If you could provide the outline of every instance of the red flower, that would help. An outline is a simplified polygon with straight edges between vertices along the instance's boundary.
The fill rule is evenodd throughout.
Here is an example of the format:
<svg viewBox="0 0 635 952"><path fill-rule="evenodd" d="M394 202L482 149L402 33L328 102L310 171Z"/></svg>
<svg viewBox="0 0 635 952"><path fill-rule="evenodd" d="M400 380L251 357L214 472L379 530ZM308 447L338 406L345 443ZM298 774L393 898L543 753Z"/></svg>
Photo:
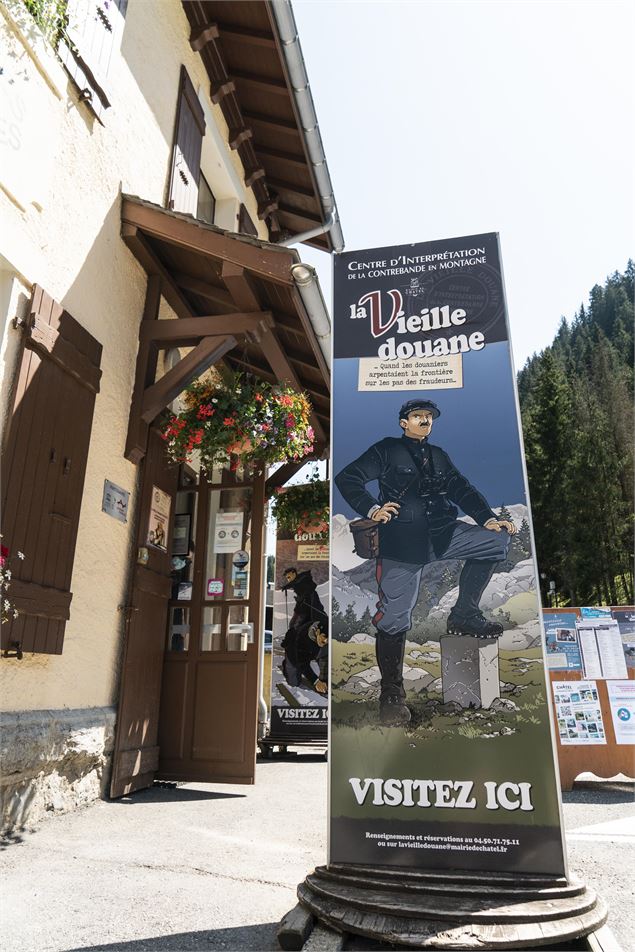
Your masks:
<svg viewBox="0 0 635 952"><path fill-rule="evenodd" d="M258 402L263 402L264 398L262 394L258 393L256 393L254 399Z"/></svg>
<svg viewBox="0 0 635 952"><path fill-rule="evenodd" d="M3 567L5 565L11 551L4 545L0 545L0 567Z"/></svg>
<svg viewBox="0 0 635 952"><path fill-rule="evenodd" d="M226 426L233 426L235 421L232 417L226 417L223 422L225 427Z"/></svg>

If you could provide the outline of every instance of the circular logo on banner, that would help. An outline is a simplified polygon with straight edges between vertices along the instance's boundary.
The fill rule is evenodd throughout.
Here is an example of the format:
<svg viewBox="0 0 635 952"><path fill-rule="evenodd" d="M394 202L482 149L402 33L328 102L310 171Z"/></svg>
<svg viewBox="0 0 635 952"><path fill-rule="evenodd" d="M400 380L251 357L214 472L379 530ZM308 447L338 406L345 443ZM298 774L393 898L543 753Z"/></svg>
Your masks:
<svg viewBox="0 0 635 952"><path fill-rule="evenodd" d="M631 716L630 711L626 708L619 708L617 711L617 717L622 721L626 721L630 720Z"/></svg>
<svg viewBox="0 0 635 952"><path fill-rule="evenodd" d="M248 564L249 560L249 554L243 550L239 550L234 553L232 560L234 566L238 568L244 568Z"/></svg>

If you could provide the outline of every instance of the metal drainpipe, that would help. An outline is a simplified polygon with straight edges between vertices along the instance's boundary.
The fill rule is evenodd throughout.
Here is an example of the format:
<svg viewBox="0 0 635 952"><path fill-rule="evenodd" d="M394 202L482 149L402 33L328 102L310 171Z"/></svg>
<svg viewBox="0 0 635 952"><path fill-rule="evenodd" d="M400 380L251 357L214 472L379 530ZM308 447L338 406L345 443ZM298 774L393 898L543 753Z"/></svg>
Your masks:
<svg viewBox="0 0 635 952"><path fill-rule="evenodd" d="M287 239L279 242L276 244L287 247L297 243L301 243L315 237L330 231L336 223L336 219L333 213L330 212L325 223L307 231L294 235Z"/></svg>
<svg viewBox="0 0 635 952"><path fill-rule="evenodd" d="M331 323L315 269L307 264L300 262L291 266L291 272L299 292L329 370L331 366Z"/></svg>
<svg viewBox="0 0 635 952"><path fill-rule="evenodd" d="M274 18L294 97L301 123L303 134L318 190L322 208L327 217L326 224L297 235L281 244L286 245L304 241L330 230L334 251L341 252L344 248L344 240L337 212L336 204L308 79L293 12L289 0L268 0Z"/></svg>

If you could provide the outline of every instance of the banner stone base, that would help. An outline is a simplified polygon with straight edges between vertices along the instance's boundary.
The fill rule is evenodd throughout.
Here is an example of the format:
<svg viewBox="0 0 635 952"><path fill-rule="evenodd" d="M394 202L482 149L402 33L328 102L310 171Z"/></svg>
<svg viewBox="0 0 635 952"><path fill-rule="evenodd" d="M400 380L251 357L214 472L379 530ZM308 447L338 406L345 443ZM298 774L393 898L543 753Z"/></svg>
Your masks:
<svg viewBox="0 0 635 952"><path fill-rule="evenodd" d="M489 708L493 701L500 697L498 639L481 639L469 636L443 635L440 640L443 700L444 704L455 702L463 708Z"/></svg>
<svg viewBox="0 0 635 952"><path fill-rule="evenodd" d="M316 868L297 889L301 909L332 933L361 935L382 943L421 949L521 949L554 948L589 935L604 925L608 913L605 903L580 881L548 876L531 876L497 873L471 873L456 871L422 872L393 867L387 868L335 864ZM282 944L282 936L279 932L282 948L305 948L303 941L296 945Z"/></svg>

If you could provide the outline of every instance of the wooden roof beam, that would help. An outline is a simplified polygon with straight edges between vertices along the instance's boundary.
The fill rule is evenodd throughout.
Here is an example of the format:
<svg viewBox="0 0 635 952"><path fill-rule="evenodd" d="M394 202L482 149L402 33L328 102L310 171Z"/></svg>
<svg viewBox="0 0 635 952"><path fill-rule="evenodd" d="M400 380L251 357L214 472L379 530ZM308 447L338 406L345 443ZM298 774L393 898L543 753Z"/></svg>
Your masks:
<svg viewBox="0 0 635 952"><path fill-rule="evenodd" d="M289 93L286 83L282 80L278 80L242 70L233 69L231 73L230 80L259 88L270 94L288 97Z"/></svg>
<svg viewBox="0 0 635 952"><path fill-rule="evenodd" d="M222 307L227 311L238 310L230 294L225 290L200 279L194 277L181 272L174 272L173 275L174 280L179 287L185 290L190 291Z"/></svg>
<svg viewBox="0 0 635 952"><path fill-rule="evenodd" d="M144 322L140 325L140 341L154 341L160 349L172 347L196 345L203 337L214 337L258 332L262 333L269 327L274 325L273 315L269 312L258 311L251 313L236 313L200 316L175 321L167 320Z"/></svg>
<svg viewBox="0 0 635 952"><path fill-rule="evenodd" d="M247 121L254 122L285 133L294 134L299 138L300 133L296 124L294 121L266 115L255 111L247 110L243 110L243 116Z"/></svg>
<svg viewBox="0 0 635 952"><path fill-rule="evenodd" d="M291 153L281 150L270 148L254 142L254 149L257 155L272 159L276 159L286 163L300 167L306 170L306 158L302 155Z"/></svg>
<svg viewBox="0 0 635 952"><path fill-rule="evenodd" d="M303 392L304 388L284 352L275 334L274 327L269 327L259 340L259 347L278 380L286 381L299 392ZM259 299L253 283L243 269L237 267L228 262L224 262L222 268L222 278L237 305L243 309L255 310L259 305ZM318 439L325 441L324 430L314 410L311 417L311 423Z"/></svg>
<svg viewBox="0 0 635 952"><path fill-rule="evenodd" d="M125 226L130 224L147 235L196 254L205 255L234 264L270 281L294 287L291 266L297 260L294 252L286 248L263 248L259 245L227 234L211 227L206 227L165 211L125 197L122 204L122 220ZM254 310L258 308L248 307L241 310Z"/></svg>
<svg viewBox="0 0 635 952"><path fill-rule="evenodd" d="M216 81L211 83L210 90L210 97L213 103L218 104L227 96L235 93L236 88L234 83L228 79Z"/></svg>
<svg viewBox="0 0 635 952"><path fill-rule="evenodd" d="M252 186L255 182L262 178L264 178L266 174L265 169L259 166L247 170L247 173L245 177L245 184L248 188Z"/></svg>
<svg viewBox="0 0 635 952"><path fill-rule="evenodd" d="M148 275L156 275L161 278L162 294L175 312L181 318L188 318L192 316L192 310L188 302L181 294L179 289L166 269L155 254L144 236L137 228L124 222L122 226L122 238L145 270Z"/></svg>
<svg viewBox="0 0 635 952"><path fill-rule="evenodd" d="M229 145L232 150L237 150L242 143L252 138L253 132L251 128L244 126L229 128Z"/></svg>
<svg viewBox="0 0 635 952"><path fill-rule="evenodd" d="M258 205L258 216L259 220L264 220L273 212L278 210L279 203L277 198L271 198L267 201L261 202Z"/></svg>
<svg viewBox="0 0 635 952"><path fill-rule="evenodd" d="M284 180L268 176L267 177L267 185L279 192L282 191L288 191L315 200L315 194L312 189Z"/></svg>
<svg viewBox="0 0 635 952"><path fill-rule="evenodd" d="M205 338L172 369L152 385L145 390L142 403L141 417L148 425L194 380L237 345L236 338L230 335L222 338L212 337Z"/></svg>
<svg viewBox="0 0 635 952"><path fill-rule="evenodd" d="M208 23L201 26L193 28L190 35L190 46L193 51L198 52L210 41L218 39L220 34L218 25L215 23Z"/></svg>
<svg viewBox="0 0 635 952"><path fill-rule="evenodd" d="M265 32L247 28L218 20L217 25L222 38L226 38L249 45L263 48L276 49L276 42L274 38L271 34Z"/></svg>
<svg viewBox="0 0 635 952"><path fill-rule="evenodd" d="M289 205L285 203L280 202L278 206L279 213L290 215L299 218L312 224L319 225L323 224L323 219L319 216L314 215L308 212Z"/></svg>

